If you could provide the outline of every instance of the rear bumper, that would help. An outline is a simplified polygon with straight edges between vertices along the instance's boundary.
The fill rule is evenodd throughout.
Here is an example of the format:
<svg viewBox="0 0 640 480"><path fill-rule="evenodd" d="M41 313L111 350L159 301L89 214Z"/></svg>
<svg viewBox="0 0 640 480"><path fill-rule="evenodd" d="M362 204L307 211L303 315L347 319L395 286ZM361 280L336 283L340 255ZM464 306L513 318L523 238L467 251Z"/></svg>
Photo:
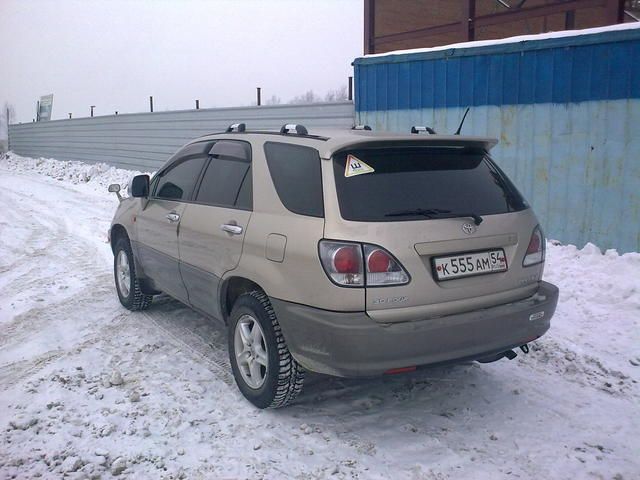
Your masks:
<svg viewBox="0 0 640 480"><path fill-rule="evenodd" d="M296 360L307 369L315 372L346 377L369 376L382 374L390 369L482 358L524 344L542 336L548 329L558 301L558 287L541 281L538 291L532 296L520 301L460 314L401 323L383 324L375 322L364 312L333 312L271 298L271 300L290 350Z"/></svg>

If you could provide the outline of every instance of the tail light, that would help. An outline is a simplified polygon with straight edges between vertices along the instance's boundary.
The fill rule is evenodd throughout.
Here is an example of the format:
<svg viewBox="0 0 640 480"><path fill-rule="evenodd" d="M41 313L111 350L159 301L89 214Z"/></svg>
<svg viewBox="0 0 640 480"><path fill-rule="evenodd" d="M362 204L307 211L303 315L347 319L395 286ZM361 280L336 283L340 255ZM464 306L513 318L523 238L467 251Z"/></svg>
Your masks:
<svg viewBox="0 0 640 480"><path fill-rule="evenodd" d="M531 236L523 261L523 266L526 267L544 262L545 256L545 238L539 226L536 226Z"/></svg>
<svg viewBox="0 0 640 480"><path fill-rule="evenodd" d="M341 286L354 287L394 285L401 285L409 282L409 277L407 273L397 260L386 250L375 245L322 240L319 245L320 260L327 274L333 282Z"/></svg>
<svg viewBox="0 0 640 480"><path fill-rule="evenodd" d="M364 277L361 245L356 243L334 242L322 240L319 245L320 258L325 271L332 281L341 286L358 287L364 286Z"/></svg>
<svg viewBox="0 0 640 480"><path fill-rule="evenodd" d="M397 285L408 283L409 277L403 267L385 250L380 247L367 244L363 244L364 254L366 261L366 282L367 286Z"/></svg>

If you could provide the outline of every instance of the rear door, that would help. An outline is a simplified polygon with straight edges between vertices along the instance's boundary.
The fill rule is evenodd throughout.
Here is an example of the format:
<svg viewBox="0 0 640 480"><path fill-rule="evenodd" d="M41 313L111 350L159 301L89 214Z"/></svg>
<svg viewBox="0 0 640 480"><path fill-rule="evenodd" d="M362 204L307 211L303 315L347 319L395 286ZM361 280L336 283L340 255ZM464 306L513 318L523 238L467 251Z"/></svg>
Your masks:
<svg viewBox="0 0 640 480"><path fill-rule="evenodd" d="M221 318L217 292L220 281L225 273L236 268L239 262L245 237L252 211L252 185L251 150L249 142L222 140L215 143L192 202L186 208L181 219L179 241L181 274L188 291L189 303L193 306L216 317Z"/></svg>
<svg viewBox="0 0 640 480"><path fill-rule="evenodd" d="M459 147L439 148L398 145L393 147L365 148L344 152L334 156L332 163L341 219L327 223L325 237L368 242L384 247L404 266L412 279L407 285L366 287L366 308L369 315L380 321L402 321L420 314L424 317L458 313L527 297L535 287L526 277L532 277L531 272L523 272L522 256L537 221L516 189L482 150Z"/></svg>
<svg viewBox="0 0 640 480"><path fill-rule="evenodd" d="M146 275L152 279L157 288L183 301L187 301L187 294L179 272L178 228L185 208L192 195L200 174L208 159L207 153L202 153L210 147L210 142L209 146L202 144L191 145L176 154L175 158L152 181L150 196L144 208L136 217L138 248L141 262Z"/></svg>

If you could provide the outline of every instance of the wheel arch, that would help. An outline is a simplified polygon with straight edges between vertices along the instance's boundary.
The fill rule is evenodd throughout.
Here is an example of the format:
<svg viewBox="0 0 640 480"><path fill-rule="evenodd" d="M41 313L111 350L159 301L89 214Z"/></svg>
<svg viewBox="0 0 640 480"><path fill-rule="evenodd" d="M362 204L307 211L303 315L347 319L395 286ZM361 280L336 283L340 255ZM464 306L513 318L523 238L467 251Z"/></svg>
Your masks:
<svg viewBox="0 0 640 480"><path fill-rule="evenodd" d="M239 276L231 276L231 277L224 279L219 290L220 308L224 322L227 323L232 309L235 302L242 294L257 290L266 293L264 289L257 283L245 277Z"/></svg>
<svg viewBox="0 0 640 480"><path fill-rule="evenodd" d="M142 264L138 256L138 253L131 243L131 239L125 227L121 224L115 224L111 226L110 235L110 240L112 252L115 254L115 249L118 242L124 238L128 240L131 246L135 268L140 284L140 288L143 293L149 295L156 295L161 293L155 286L152 280L146 275Z"/></svg>
<svg viewBox="0 0 640 480"><path fill-rule="evenodd" d="M118 241L122 238L129 238L128 232L124 226L120 224L115 224L111 226L110 235L110 241L112 252L115 253L115 247Z"/></svg>

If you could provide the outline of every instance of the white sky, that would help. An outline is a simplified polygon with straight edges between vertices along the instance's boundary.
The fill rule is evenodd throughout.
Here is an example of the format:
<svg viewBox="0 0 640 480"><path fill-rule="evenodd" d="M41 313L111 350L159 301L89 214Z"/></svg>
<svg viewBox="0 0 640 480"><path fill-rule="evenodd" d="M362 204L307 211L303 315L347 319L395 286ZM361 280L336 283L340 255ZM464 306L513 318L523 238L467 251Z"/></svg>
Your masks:
<svg viewBox="0 0 640 480"><path fill-rule="evenodd" d="M17 121L28 122L35 116L36 102L41 95L54 93L53 118L64 118L72 111L74 118L88 116L90 105L96 105L95 115L147 111L149 95L153 95L155 111L193 108L195 98L199 99L201 108L248 105L255 100L255 87L261 86L263 100L275 94L284 102L311 89L323 97L328 90L345 85L352 72L351 62L363 52L363 0L7 0L0 0L0 107L7 101L15 107Z"/></svg>

